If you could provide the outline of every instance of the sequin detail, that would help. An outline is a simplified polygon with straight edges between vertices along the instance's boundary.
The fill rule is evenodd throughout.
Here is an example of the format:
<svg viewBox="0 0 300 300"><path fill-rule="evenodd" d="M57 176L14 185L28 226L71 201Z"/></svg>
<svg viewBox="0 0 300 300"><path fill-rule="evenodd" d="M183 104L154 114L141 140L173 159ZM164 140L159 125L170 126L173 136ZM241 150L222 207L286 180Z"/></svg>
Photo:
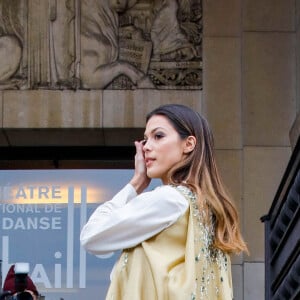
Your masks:
<svg viewBox="0 0 300 300"><path fill-rule="evenodd" d="M196 290L191 295L191 300L201 299L202 300L207 300L209 295L209 291L214 290L215 297L218 297L220 292L219 286L223 284L224 278L219 275L228 270L228 263L227 256L221 250L214 247L213 245L215 233L215 228L212 214L208 208L207 210L207 204L203 202L203 206L199 210L199 205L195 194L188 188L184 186L176 186L175 188L181 192L190 202L191 215L193 216L195 236L194 238L195 252L195 260L197 272L196 285Z"/></svg>
<svg viewBox="0 0 300 300"><path fill-rule="evenodd" d="M127 266L128 260L128 253L124 251L122 257L123 255L122 268L125 268Z"/></svg>

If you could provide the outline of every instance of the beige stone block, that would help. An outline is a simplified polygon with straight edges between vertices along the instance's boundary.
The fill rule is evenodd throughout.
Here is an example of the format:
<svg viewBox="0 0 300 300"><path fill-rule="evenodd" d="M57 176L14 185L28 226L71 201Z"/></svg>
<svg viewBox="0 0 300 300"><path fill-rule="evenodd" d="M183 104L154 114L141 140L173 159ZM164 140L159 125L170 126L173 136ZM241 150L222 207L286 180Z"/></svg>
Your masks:
<svg viewBox="0 0 300 300"><path fill-rule="evenodd" d="M223 181L227 189L229 194L231 195L234 200L236 206L240 213L242 213L241 203L242 195L242 151L238 150L216 150L216 159L218 168Z"/></svg>
<svg viewBox="0 0 300 300"><path fill-rule="evenodd" d="M296 9L296 17L295 15L296 21L296 31L299 31L300 27L300 22L299 24L300 16L300 1L298 0L296 0L295 3L296 7L295 5Z"/></svg>
<svg viewBox="0 0 300 300"><path fill-rule="evenodd" d="M204 38L204 71L203 84L204 88L203 95L203 112L207 117L214 135L216 148L229 149L241 149L241 96L241 63L240 56L241 54L240 39L236 38Z"/></svg>
<svg viewBox="0 0 300 300"><path fill-rule="evenodd" d="M103 91L103 124L104 128L145 128L145 118L147 113L162 104L174 103L186 105L200 112L201 110L201 106L202 92L198 90L197 91L165 90L144 90L141 89L133 91L125 90L107 90Z"/></svg>
<svg viewBox="0 0 300 300"><path fill-rule="evenodd" d="M244 144L251 146L261 145L266 146L290 146L289 131L296 117L296 108L295 104L296 92L296 78L295 35L287 33L246 33L244 38L243 77L243 116L244 138Z"/></svg>
<svg viewBox="0 0 300 300"><path fill-rule="evenodd" d="M237 264L233 264L232 267L232 274L233 292L233 299L235 299L239 300L243 299L243 269L241 265Z"/></svg>
<svg viewBox="0 0 300 300"><path fill-rule="evenodd" d="M203 33L205 37L218 36L240 36L241 28L241 5L242 1L238 0L229 0L225 1L221 0L212 1L208 0L203 0Z"/></svg>
<svg viewBox="0 0 300 300"><path fill-rule="evenodd" d="M245 263L244 266L244 300L252 300L265 299L265 270L264 263Z"/></svg>
<svg viewBox="0 0 300 300"><path fill-rule="evenodd" d="M244 150L244 172L243 176L244 180L244 206L243 204L244 211L243 216L245 237L250 249L250 257L245 258L254 261L264 261L264 224L259 220L262 216L267 214L270 208L291 155L291 149L288 147L246 147Z"/></svg>
<svg viewBox="0 0 300 300"><path fill-rule="evenodd" d="M241 230L243 234L243 220L242 197L242 151L238 150L215 150L216 156L217 166L226 189L227 189L229 195L231 196L238 211L240 219ZM243 260L243 255L232 255L232 262L236 264L241 264Z"/></svg>
<svg viewBox="0 0 300 300"><path fill-rule="evenodd" d="M295 31L295 0L244 0L243 11L243 30L246 31Z"/></svg>
<svg viewBox="0 0 300 300"><path fill-rule="evenodd" d="M102 102L101 91L55 91L38 90L34 91L5 91L3 95L3 111L4 115L3 128L97 128L102 127Z"/></svg>

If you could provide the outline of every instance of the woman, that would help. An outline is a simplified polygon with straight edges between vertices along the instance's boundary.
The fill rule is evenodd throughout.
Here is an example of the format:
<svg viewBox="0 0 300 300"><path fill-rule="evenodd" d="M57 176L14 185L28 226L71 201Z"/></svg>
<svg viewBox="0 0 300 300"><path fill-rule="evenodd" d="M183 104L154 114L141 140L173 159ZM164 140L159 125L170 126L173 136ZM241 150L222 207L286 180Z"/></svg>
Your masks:
<svg viewBox="0 0 300 300"><path fill-rule="evenodd" d="M124 250L112 273L111 283L106 299L124 300L165 300L204 299L209 300L220 299L224 300L232 299L231 270L230 254L248 250L240 234L237 212L232 202L226 194L218 173L213 152L213 139L206 120L197 113L185 106L169 104L160 107L148 114L144 141L136 142L135 171L133 178L113 199L98 207L82 230L81 235L81 242L87 251L96 254L102 254L120 249ZM161 178L163 185L150 192L143 192L152 178Z"/></svg>

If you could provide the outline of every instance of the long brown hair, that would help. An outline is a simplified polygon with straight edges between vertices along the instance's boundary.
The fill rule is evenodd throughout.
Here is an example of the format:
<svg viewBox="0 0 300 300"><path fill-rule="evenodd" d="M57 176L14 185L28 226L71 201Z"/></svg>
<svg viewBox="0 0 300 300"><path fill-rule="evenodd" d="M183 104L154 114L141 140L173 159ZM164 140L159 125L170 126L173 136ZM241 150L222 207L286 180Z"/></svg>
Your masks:
<svg viewBox="0 0 300 300"><path fill-rule="evenodd" d="M201 202L205 197L205 202L212 211L215 222L215 235L214 246L228 253L238 253L242 251L249 252L240 232L239 217L235 206L226 191L218 171L214 154L214 146L213 137L207 121L198 113L183 105L173 104L168 104L159 107L148 114L146 120L147 121L154 115L162 115L167 118L178 133L181 139L185 139L189 136L194 136L197 142L193 151L187 155L185 159L177 164L169 171L168 175L169 183L177 185L184 184L190 187L198 196L198 201Z"/></svg>

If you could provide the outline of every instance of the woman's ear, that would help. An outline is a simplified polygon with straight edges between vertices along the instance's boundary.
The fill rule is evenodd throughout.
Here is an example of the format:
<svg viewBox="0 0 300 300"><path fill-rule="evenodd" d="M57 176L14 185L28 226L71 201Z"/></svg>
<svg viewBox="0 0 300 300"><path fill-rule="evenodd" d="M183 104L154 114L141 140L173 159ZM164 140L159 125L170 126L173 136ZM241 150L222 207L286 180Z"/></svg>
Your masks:
<svg viewBox="0 0 300 300"><path fill-rule="evenodd" d="M189 136L185 139L185 143L183 151L186 155L187 154L193 151L196 145L196 138L193 136Z"/></svg>

